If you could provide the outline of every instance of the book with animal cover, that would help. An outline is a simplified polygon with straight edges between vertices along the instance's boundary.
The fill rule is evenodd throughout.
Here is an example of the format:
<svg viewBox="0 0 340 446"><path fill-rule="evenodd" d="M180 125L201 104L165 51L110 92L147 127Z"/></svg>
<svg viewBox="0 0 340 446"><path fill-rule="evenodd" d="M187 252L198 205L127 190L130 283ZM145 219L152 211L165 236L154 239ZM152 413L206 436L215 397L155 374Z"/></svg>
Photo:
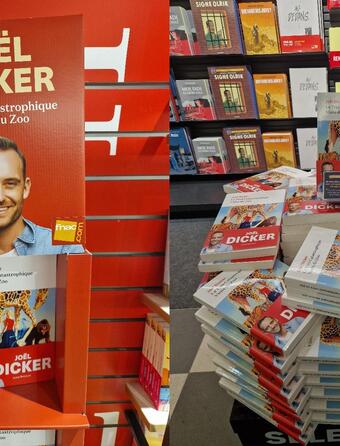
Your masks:
<svg viewBox="0 0 340 446"><path fill-rule="evenodd" d="M84 252L85 236L85 161L84 138L84 53L82 39L82 16L67 16L6 20L1 20L0 26L4 40L6 55L2 60L0 91L0 118L1 126L0 147L1 185L3 192L0 216L0 237L2 248L1 253L20 255L74 254Z"/></svg>
<svg viewBox="0 0 340 446"><path fill-rule="evenodd" d="M210 89L209 80L205 79L196 79L194 80L177 80L176 83L180 101L182 110L183 110L182 119L191 121L194 120L212 120L216 119L215 111Z"/></svg>
<svg viewBox="0 0 340 446"><path fill-rule="evenodd" d="M288 166L282 166L257 175L256 175L224 185L224 190L226 193L247 192L256 192L280 189L287 189L291 178L308 177L310 174L304 171Z"/></svg>
<svg viewBox="0 0 340 446"><path fill-rule="evenodd" d="M323 36L324 32L323 26L322 14L320 14L320 0L291 0L288 2L285 0L277 0L277 6L280 35L280 40L282 53L311 52L319 52L324 51L324 40Z"/></svg>
<svg viewBox="0 0 340 446"><path fill-rule="evenodd" d="M210 83L213 94L217 119L223 120L228 119L253 119L258 117L256 98L252 76L246 66L232 66L228 67L208 67Z"/></svg>
<svg viewBox="0 0 340 446"><path fill-rule="evenodd" d="M331 69L339 68L340 66L340 28L339 26L331 26L329 29L329 65Z"/></svg>
<svg viewBox="0 0 340 446"><path fill-rule="evenodd" d="M207 236L201 251L201 260L206 261L215 261L248 258L256 258L266 256L276 256L279 243L279 236L281 220L285 196L285 190L270 190L272 191L255 192L251 192L240 194L227 194L212 227Z"/></svg>
<svg viewBox="0 0 340 446"><path fill-rule="evenodd" d="M296 167L296 161L294 139L292 132L270 132L262 134L263 142L265 156L268 169L274 169L278 167L283 166Z"/></svg>
<svg viewBox="0 0 340 446"><path fill-rule="evenodd" d="M205 0L190 0L191 9L192 11L200 49L202 54L243 54L243 44L239 20L237 4L236 0L221 0L217 1Z"/></svg>
<svg viewBox="0 0 340 446"><path fill-rule="evenodd" d="M290 180L286 196L286 201L291 199L312 200L316 200L317 196L316 185L316 178L312 176L296 178Z"/></svg>
<svg viewBox="0 0 340 446"><path fill-rule="evenodd" d="M222 137L200 137L192 140L193 147L195 155L198 172L201 174L224 174L230 171L230 166L227 152L224 141Z"/></svg>
<svg viewBox="0 0 340 446"><path fill-rule="evenodd" d="M193 53L194 55L198 55L202 53L201 52L200 46L198 40L197 33L194 21L193 16L192 10L187 10L187 14L190 26L192 36L193 40Z"/></svg>
<svg viewBox="0 0 340 446"><path fill-rule="evenodd" d="M223 128L223 137L225 141L229 157L232 173L252 173L265 170L266 168L261 131L259 127L238 127L234 128Z"/></svg>
<svg viewBox="0 0 340 446"><path fill-rule="evenodd" d="M185 9L179 6L171 6L170 9L170 55L175 55L179 56L188 55L194 54L193 49L194 44L189 19L187 13Z"/></svg>
<svg viewBox="0 0 340 446"><path fill-rule="evenodd" d="M174 175L181 174L196 174L197 172L195 163L189 138L185 128L180 128L176 129L170 129L170 174Z"/></svg>
<svg viewBox="0 0 340 446"><path fill-rule="evenodd" d="M56 256L51 255L45 256L2 257L0 261L0 319L1 327L0 346L1 350L0 373L0 387L6 387L37 382L53 380L55 371L55 308L56 286Z"/></svg>
<svg viewBox="0 0 340 446"><path fill-rule="evenodd" d="M239 3L240 16L244 39L246 52L248 55L265 54L276 54L280 53L280 44L279 40L277 18L275 5L271 2L267 1L265 2L251 2Z"/></svg>
<svg viewBox="0 0 340 446"><path fill-rule="evenodd" d="M334 201L340 201L340 181L339 179L340 167L340 101L339 94L335 93L320 93L317 98L318 116L318 150L317 173L317 185L319 198ZM334 174L334 181L329 181L328 176Z"/></svg>
<svg viewBox="0 0 340 446"><path fill-rule="evenodd" d="M288 119L292 117L291 108L289 90L287 75L283 73L281 74L254 74L253 76L260 119Z"/></svg>
<svg viewBox="0 0 340 446"><path fill-rule="evenodd" d="M297 131L297 139L300 164L300 169L313 169L315 168L318 156L317 137L317 128L298 128Z"/></svg>
<svg viewBox="0 0 340 446"><path fill-rule="evenodd" d="M317 97L319 93L324 93L328 92L328 73L327 68L323 67L319 68L312 68L290 68L289 70L290 84L292 99L293 116L297 118L310 117L317 117Z"/></svg>
<svg viewBox="0 0 340 446"><path fill-rule="evenodd" d="M199 261L198 268L200 272L213 272L232 271L236 269L242 270L263 269L269 269L273 268L277 256L269 256L265 257L254 258L244 259L234 259L227 261L223 261L207 262Z"/></svg>

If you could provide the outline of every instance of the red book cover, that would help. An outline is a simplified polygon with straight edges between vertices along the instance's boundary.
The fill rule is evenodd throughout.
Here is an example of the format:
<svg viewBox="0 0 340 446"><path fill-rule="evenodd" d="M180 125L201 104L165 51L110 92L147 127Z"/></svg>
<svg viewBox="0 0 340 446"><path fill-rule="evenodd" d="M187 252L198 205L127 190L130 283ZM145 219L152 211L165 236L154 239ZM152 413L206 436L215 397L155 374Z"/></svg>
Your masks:
<svg viewBox="0 0 340 446"><path fill-rule="evenodd" d="M339 8L340 6L340 0L327 0L328 9L330 10L334 8Z"/></svg>

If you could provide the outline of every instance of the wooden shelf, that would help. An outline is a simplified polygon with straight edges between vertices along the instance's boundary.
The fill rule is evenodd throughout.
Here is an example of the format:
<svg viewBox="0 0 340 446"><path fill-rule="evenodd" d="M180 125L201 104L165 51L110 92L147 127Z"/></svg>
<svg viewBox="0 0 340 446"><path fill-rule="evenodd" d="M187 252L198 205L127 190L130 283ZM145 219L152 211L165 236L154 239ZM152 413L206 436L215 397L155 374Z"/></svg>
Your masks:
<svg viewBox="0 0 340 446"><path fill-rule="evenodd" d="M158 432L163 431L166 427L168 421L169 413L170 412L158 411L155 409L151 400L140 384L138 382L134 383L130 383L126 385L126 389L137 412L143 424L147 427L150 432Z"/></svg>
<svg viewBox="0 0 340 446"><path fill-rule="evenodd" d="M159 294L144 293L142 297L142 302L151 309L164 319L166 322L170 322L170 313L169 302L163 295Z"/></svg>
<svg viewBox="0 0 340 446"><path fill-rule="evenodd" d="M11 430L22 429L26 430L37 429L84 429L90 426L86 415L81 414L63 413L58 403L59 399L55 382L52 381L12 387L0 390L0 430Z"/></svg>

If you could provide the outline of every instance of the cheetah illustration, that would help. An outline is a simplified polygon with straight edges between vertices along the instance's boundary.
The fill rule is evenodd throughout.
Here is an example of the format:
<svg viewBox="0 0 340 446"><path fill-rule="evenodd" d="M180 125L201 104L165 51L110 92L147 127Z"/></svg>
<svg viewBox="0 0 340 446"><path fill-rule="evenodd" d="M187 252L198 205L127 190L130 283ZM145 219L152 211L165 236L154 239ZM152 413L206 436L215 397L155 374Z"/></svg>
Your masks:
<svg viewBox="0 0 340 446"><path fill-rule="evenodd" d="M323 267L323 273L327 275L338 276L340 275L340 246L338 245L333 245L328 255Z"/></svg>
<svg viewBox="0 0 340 446"><path fill-rule="evenodd" d="M16 291L0 292L0 321L2 320L2 316L5 308L14 307L15 327L18 327L19 319L20 314L21 310L31 319L33 327L37 326L37 321L31 309L29 304L29 300L31 296L31 290L24 290L22 291ZM35 304L33 308L34 311L38 310L46 301L48 296L48 289L40 289L37 293Z"/></svg>
<svg viewBox="0 0 340 446"><path fill-rule="evenodd" d="M333 317L326 317L321 327L320 337L320 341L323 343L327 344L334 343L339 343L340 345L340 327L337 322L337 318Z"/></svg>
<svg viewBox="0 0 340 446"><path fill-rule="evenodd" d="M262 270L255 270L249 275L249 279L277 279L278 277L276 274L272 273L264 273L260 271Z"/></svg>
<svg viewBox="0 0 340 446"><path fill-rule="evenodd" d="M270 306L271 305L270 302L265 302L264 304L259 306L255 308L254 309L248 318L243 323L243 325L249 329L250 329L254 326L261 316Z"/></svg>
<svg viewBox="0 0 340 446"><path fill-rule="evenodd" d="M260 297L254 288L254 282L248 282L250 283L245 282L245 283L239 285L232 290L228 295L228 299L230 300L238 306L241 312L245 315L251 314L251 309L249 303L248 298L260 302L264 303L267 299Z"/></svg>

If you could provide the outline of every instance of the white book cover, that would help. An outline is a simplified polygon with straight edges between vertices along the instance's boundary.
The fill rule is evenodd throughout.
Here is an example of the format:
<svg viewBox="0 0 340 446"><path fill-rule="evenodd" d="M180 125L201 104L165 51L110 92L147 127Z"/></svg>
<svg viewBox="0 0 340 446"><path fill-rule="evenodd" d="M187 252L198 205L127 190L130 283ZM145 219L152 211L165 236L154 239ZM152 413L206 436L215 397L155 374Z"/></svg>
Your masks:
<svg viewBox="0 0 340 446"><path fill-rule="evenodd" d="M2 430L0 433L0 445L7 446L22 446L20 445L29 446L55 446L55 440L56 430Z"/></svg>
<svg viewBox="0 0 340 446"><path fill-rule="evenodd" d="M311 312L326 316L330 315L339 318L340 314L339 305L327 304L316 299L311 299L311 298L303 300L295 297L289 298L283 298L282 301L284 305L288 306L293 309L297 309Z"/></svg>
<svg viewBox="0 0 340 446"><path fill-rule="evenodd" d="M298 152L299 152L300 164L301 169L310 169L315 168L317 159L318 152L317 141L317 128L301 128L297 130Z"/></svg>
<svg viewBox="0 0 340 446"><path fill-rule="evenodd" d="M322 67L320 68L290 68L289 72L290 76L290 83L292 99L293 115L295 118L308 117L317 117L317 97L318 93L323 93L328 92L328 83L327 68Z"/></svg>
<svg viewBox="0 0 340 446"><path fill-rule="evenodd" d="M241 258L261 257L265 256L276 255L279 242L280 227L285 197L285 190L269 190L271 191L251 192L239 194L227 194L212 227L208 234L201 252L201 259L204 261L214 261Z"/></svg>

